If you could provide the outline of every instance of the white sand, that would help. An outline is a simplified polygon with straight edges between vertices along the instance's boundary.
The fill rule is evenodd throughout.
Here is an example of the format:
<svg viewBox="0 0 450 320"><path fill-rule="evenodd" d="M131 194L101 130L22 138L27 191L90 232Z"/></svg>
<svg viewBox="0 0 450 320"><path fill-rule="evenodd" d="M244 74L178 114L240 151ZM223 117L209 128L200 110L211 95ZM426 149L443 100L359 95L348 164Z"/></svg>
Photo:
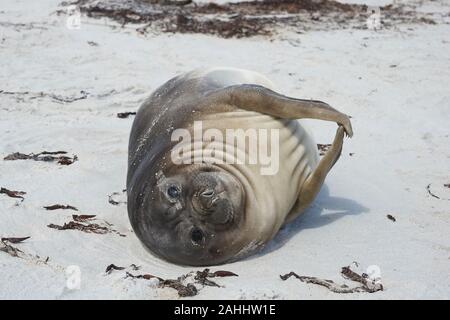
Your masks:
<svg viewBox="0 0 450 320"><path fill-rule="evenodd" d="M80 157L72 166L30 161L0 161L0 187L27 192L23 203L0 193L0 237L32 237L16 246L29 256L14 258L0 251L0 298L96 299L100 298L125 299L177 298L177 292L171 288L157 289L151 281L124 279L124 270L105 275L106 265L128 266L133 263L143 267L133 274L147 273L172 278L196 269L176 266L157 259L144 250L131 230L125 205L111 206L106 195L125 188L128 136L133 119L117 119L116 112L134 111L151 91L174 75L197 67L223 65L250 69L266 74L288 95L323 100L353 116L354 138L346 141L341 159L326 180L326 185L308 212L279 233L262 253L243 261L213 268L236 272L240 277L218 279L224 288L205 287L196 298L211 299L250 298L303 299L315 298L334 299L450 298L450 200L450 189L442 186L450 181L450 28L450 24L399 26L390 30L345 30L300 34L288 33L270 38L226 39L200 35L138 35L133 28L113 29L96 20L83 19L80 31L65 28L65 20L49 14L56 10L59 0L31 1L2 0L0 8L0 90L42 92L66 96L79 96L81 89L91 94L87 99L67 104L57 103L49 97L31 99L32 95L0 95L0 157L15 152L31 152L65 150ZM278 275L291 272L349 283L340 276L340 269L354 261L360 264L358 271L364 273L369 266L378 266L385 290L373 294L363 293L343 295L331 293L327 289L293 279L282 281ZM70 220L72 211L46 211L41 207L57 203L79 207L79 214L92 214L111 223L126 236L89 234L77 231L59 231L46 227L50 223L62 224ZM311 121L318 143L329 143L333 137L335 126ZM75 264L81 269L81 289L67 290L65 268ZM435 2L427 4L426 9L449 13L450 6ZM432 198L425 187L431 183L431 191L443 199ZM386 214L392 214L398 221L387 220ZM36 256L50 259L44 265ZM89 46L88 41L95 41L99 46Z"/></svg>

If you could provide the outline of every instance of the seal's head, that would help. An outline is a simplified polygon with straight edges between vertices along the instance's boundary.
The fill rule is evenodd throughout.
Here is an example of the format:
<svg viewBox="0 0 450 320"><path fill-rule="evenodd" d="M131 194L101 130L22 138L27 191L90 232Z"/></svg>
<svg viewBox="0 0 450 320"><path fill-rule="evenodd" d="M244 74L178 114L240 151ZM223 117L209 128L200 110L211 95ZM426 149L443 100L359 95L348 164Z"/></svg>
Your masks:
<svg viewBox="0 0 450 320"><path fill-rule="evenodd" d="M233 175L217 166L192 164L194 165L175 166L157 174L154 180L145 190L139 212L139 223L134 225L137 234L141 240L151 251L172 262L185 265L212 265L226 262L236 255L241 248L242 231L239 227L243 223L245 196L244 190L239 180Z"/></svg>

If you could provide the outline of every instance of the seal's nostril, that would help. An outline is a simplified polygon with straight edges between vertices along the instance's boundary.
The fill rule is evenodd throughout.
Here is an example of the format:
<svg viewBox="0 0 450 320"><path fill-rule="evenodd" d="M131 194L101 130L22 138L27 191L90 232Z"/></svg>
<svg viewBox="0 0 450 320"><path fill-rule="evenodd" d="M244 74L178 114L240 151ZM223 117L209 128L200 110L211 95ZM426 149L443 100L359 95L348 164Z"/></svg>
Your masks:
<svg viewBox="0 0 450 320"><path fill-rule="evenodd" d="M198 228L193 228L193 230L191 232L191 239L193 243L197 245L201 244L204 239L204 234L202 230Z"/></svg>

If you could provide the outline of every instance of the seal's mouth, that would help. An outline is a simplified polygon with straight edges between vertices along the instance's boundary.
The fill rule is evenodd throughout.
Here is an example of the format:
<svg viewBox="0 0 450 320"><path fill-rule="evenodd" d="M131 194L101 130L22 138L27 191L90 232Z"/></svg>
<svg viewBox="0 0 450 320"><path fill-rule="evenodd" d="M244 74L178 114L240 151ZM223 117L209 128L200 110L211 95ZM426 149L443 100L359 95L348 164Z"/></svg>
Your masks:
<svg viewBox="0 0 450 320"><path fill-rule="evenodd" d="M196 246L200 246L204 245L205 241L205 237L206 238L204 233L200 228L196 227L193 227L190 233L191 243Z"/></svg>

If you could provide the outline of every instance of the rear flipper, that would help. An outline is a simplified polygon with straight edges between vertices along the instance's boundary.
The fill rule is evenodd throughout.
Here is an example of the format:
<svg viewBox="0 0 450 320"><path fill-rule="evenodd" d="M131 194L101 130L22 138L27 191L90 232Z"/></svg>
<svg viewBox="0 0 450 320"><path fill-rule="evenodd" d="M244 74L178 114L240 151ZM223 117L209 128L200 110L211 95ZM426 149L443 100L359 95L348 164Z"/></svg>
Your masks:
<svg viewBox="0 0 450 320"><path fill-rule="evenodd" d="M288 223L291 221L304 211L313 201L320 190L328 173L334 165L341 155L345 129L341 126L339 126L336 133L333 143L331 147L319 162L317 166L306 180L300 190L299 197L287 217L284 223Z"/></svg>

